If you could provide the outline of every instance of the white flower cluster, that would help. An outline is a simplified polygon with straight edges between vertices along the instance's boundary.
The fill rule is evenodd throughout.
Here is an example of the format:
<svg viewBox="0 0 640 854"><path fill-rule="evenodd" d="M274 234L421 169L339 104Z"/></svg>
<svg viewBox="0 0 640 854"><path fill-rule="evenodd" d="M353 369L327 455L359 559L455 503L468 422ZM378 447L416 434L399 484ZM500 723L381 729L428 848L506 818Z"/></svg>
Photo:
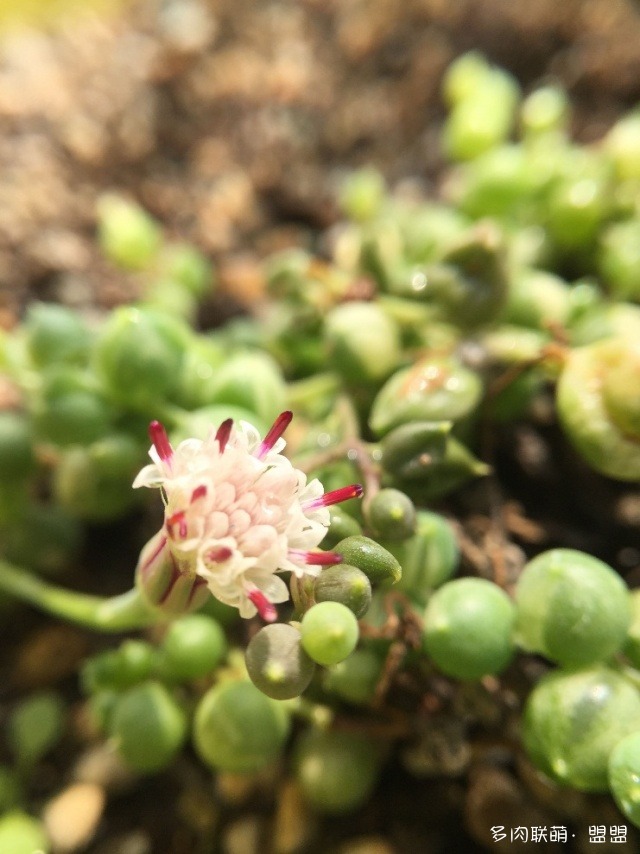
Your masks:
<svg viewBox="0 0 640 854"><path fill-rule="evenodd" d="M289 570L299 576L319 573L322 564L340 561L333 553L314 551L323 539L329 524L328 504L362 493L357 485L325 495L319 479L310 480L282 454L286 443L281 437L292 417L286 411L277 420L263 441L254 426L241 421L237 427L228 419L204 441L189 438L173 449L161 424L153 422L150 429L153 444L149 452L153 463L142 468L132 486L161 488L165 505L164 525L144 549L137 569L144 593L145 577L153 578L155 566L170 566L170 581L193 581L193 592L200 591L203 583L218 600L238 608L242 617L251 617L258 612L266 620L276 619L274 604L288 600L290 591L279 573ZM170 594L170 582L155 600L154 605Z"/></svg>

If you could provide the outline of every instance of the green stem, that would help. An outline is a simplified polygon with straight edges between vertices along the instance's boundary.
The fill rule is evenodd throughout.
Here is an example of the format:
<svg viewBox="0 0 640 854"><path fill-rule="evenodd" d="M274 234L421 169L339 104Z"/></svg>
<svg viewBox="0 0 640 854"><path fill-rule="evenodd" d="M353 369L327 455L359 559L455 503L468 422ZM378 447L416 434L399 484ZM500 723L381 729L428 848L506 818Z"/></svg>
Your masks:
<svg viewBox="0 0 640 854"><path fill-rule="evenodd" d="M147 606L135 588L115 597L101 597L69 591L50 584L22 569L0 560L0 589L50 614L82 626L102 632L123 632L145 627L158 621L158 615Z"/></svg>

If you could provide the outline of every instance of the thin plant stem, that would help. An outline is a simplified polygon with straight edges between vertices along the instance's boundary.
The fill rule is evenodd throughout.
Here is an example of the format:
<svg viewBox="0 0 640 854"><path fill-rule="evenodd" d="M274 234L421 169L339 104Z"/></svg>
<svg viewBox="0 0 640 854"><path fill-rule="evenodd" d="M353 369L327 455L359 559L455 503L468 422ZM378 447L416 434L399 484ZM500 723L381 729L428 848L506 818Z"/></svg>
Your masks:
<svg viewBox="0 0 640 854"><path fill-rule="evenodd" d="M159 621L159 615L145 604L136 588L114 597L102 597L70 591L51 584L30 573L3 560L0 560L0 589L52 615L76 624L101 632L123 632L143 628Z"/></svg>

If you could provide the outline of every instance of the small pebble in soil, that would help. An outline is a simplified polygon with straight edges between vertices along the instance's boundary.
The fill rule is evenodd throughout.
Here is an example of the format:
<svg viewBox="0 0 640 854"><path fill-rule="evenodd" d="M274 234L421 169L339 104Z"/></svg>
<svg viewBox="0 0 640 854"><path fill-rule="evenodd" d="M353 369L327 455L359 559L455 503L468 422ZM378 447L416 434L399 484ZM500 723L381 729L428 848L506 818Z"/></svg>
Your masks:
<svg viewBox="0 0 640 854"><path fill-rule="evenodd" d="M224 833L222 843L222 850L223 854L257 854L261 847L260 843L262 831L261 823L257 817L249 815L238 820L228 826Z"/></svg>
<svg viewBox="0 0 640 854"><path fill-rule="evenodd" d="M397 850L391 843L380 837L370 836L372 837L359 837L343 843L339 850L339 854L396 854Z"/></svg>
<svg viewBox="0 0 640 854"><path fill-rule="evenodd" d="M315 826L314 818L303 798L299 785L294 780L288 780L281 787L278 795L273 830L273 848L274 854L294 854L302 849L309 841L314 834Z"/></svg>
<svg viewBox="0 0 640 854"><path fill-rule="evenodd" d="M277 771L277 766L274 765L258 773L252 774L239 774L228 772L219 772L216 777L216 793L220 800L230 806L241 806L258 791L268 791L273 789L274 783L274 775Z"/></svg>
<svg viewBox="0 0 640 854"><path fill-rule="evenodd" d="M121 793L131 788L138 778L131 769L109 743L100 743L88 749L78 758L73 771L73 776L78 782L97 785L109 793Z"/></svg>
<svg viewBox="0 0 640 854"><path fill-rule="evenodd" d="M104 791L100 786L90 783L76 783L68 787L46 804L43 813L43 820L54 850L60 854L77 851L85 847L93 837L102 816L106 800Z"/></svg>

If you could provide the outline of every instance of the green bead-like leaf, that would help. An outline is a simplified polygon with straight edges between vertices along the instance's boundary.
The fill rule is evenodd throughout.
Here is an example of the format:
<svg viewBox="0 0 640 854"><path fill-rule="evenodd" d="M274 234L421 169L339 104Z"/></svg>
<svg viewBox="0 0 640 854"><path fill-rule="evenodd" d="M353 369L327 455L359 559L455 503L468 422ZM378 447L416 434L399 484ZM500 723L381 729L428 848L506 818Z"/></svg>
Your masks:
<svg viewBox="0 0 640 854"><path fill-rule="evenodd" d="M536 765L559 783L587 792L605 792L608 787L608 763L611 752L622 739L640 728L640 696L636 688L621 675L604 667L600 666L573 672L555 671L544 677L535 687L527 699L523 720L523 739L526 750Z"/></svg>
<svg viewBox="0 0 640 854"><path fill-rule="evenodd" d="M12 751L19 765L26 768L32 767L57 744L63 732L65 719L65 705L58 694L48 691L35 694L27 698L14 708L8 721L8 736Z"/></svg>
<svg viewBox="0 0 640 854"><path fill-rule="evenodd" d="M396 558L387 550L370 538L359 535L348 537L336 544L335 551L341 555L344 563L357 567L368 577L372 584L377 584L385 582L390 582L394 583L400 579L402 574L402 569Z"/></svg>
<svg viewBox="0 0 640 854"><path fill-rule="evenodd" d="M268 697L248 680L222 682L208 691L201 699L196 709L194 721L194 747L204 762L214 769L236 773L255 773L277 759L288 736L290 725L289 717L283 705Z"/></svg>

